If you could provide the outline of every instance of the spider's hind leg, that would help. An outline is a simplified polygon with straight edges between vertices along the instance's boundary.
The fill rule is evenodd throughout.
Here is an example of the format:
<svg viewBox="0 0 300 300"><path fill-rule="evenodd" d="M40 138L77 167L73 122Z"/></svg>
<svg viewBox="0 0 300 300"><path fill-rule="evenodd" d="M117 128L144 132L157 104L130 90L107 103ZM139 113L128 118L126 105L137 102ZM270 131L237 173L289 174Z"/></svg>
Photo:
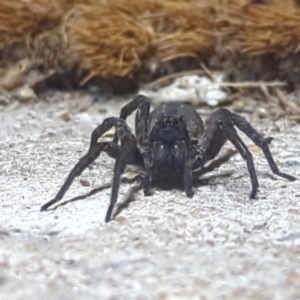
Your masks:
<svg viewBox="0 0 300 300"><path fill-rule="evenodd" d="M231 113L234 124L251 139L255 144L261 148L271 169L273 173L279 176L288 180L293 181L297 179L293 176L289 175L280 171L274 160L269 148L268 145L273 139L272 137L265 138L248 122L242 117L236 114L232 113Z"/></svg>
<svg viewBox="0 0 300 300"><path fill-rule="evenodd" d="M235 129L235 125L249 136L256 143L259 141L262 146L269 151L268 145L272 140L272 138L265 138L258 133L244 118L238 116L223 108L216 110L206 121L206 128L199 144L196 150L197 154L195 164L197 166L203 167L204 163L209 160L214 158L228 139L236 148L241 155L246 161L251 181L252 189L250 196L251 198L255 198L259 185L255 168L252 155L246 145L242 140ZM268 161L270 165L269 159Z"/></svg>

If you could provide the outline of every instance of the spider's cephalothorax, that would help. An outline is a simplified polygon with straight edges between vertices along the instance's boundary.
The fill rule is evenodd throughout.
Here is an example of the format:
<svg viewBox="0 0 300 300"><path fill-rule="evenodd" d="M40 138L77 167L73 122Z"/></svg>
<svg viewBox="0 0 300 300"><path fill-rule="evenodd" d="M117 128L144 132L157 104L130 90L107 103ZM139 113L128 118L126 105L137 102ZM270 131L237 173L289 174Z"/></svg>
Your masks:
<svg viewBox="0 0 300 300"><path fill-rule="evenodd" d="M251 199L255 197L258 189L258 181L251 153L236 131L235 126L242 131L258 146L262 149L272 171L279 176L292 181L296 178L287 174L280 172L267 145L272 141L271 137L265 138L259 133L242 117L223 108L217 110L205 121L205 128L199 114L189 105L182 102L172 102L160 105L150 112L150 99L142 95L139 95L123 107L119 118L115 117L106 118L92 133L90 147L86 155L80 159L71 172L55 198L42 206L41 210L45 210L52 205L62 199L75 178L81 174L85 168L95 160L103 151L116 160L114 170L110 202L105 221L108 222L111 218L114 205L117 200L122 173L125 171L126 165L134 165L144 169L143 188L145 195L151 194L152 184L159 177L167 178L171 181L175 178L181 178L186 195L192 198L193 194L193 176L204 173L204 169L211 172L212 168L204 167L205 163L215 158L228 139L246 161L251 180L252 188L250 195ZM113 126L117 129L112 142L98 142L99 138ZM126 118L137 109L135 124L135 136L126 124ZM210 164L214 167L218 166L215 160Z"/></svg>
<svg viewBox="0 0 300 300"><path fill-rule="evenodd" d="M198 113L189 105L183 103L175 102L177 103L161 104L150 114L148 133L149 131L148 143L148 147L152 149L153 155L153 175L155 176L159 175L164 177L173 176L179 176L184 174L184 170L188 156L190 145L195 142L200 138L203 132L203 123Z"/></svg>

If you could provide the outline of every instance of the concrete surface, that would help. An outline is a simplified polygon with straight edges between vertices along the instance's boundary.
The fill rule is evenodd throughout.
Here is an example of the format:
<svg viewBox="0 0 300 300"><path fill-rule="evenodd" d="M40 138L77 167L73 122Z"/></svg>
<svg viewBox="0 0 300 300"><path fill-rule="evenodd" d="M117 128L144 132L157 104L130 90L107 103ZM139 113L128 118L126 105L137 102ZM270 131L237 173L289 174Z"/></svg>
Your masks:
<svg viewBox="0 0 300 300"><path fill-rule="evenodd" d="M1 130L0 135L0 300L34 299L81 299L255 299L300 299L300 196L299 181L289 182L273 176L261 152L253 151L260 182L259 198L253 201L249 201L250 183L245 163L238 154L213 174L230 176L213 177L207 185L198 189L193 199L186 198L182 191L156 191L152 197L146 197L140 192L136 193L134 199L112 222L105 224L104 218L108 203L110 190L106 189L88 199L71 203L56 210L43 213L39 211L41 205L53 197L76 162L87 150L91 131L108 115L118 115L120 104L113 101L105 113L104 104L82 107L80 99L59 101L61 102L11 105L2 107L0 113ZM259 122L248 115L245 116L262 131L276 137L270 148L280 168L287 173L300 177L299 138L300 126L281 120L276 123L281 129L277 132L267 119ZM111 182L113 161L103 154L92 167L84 172L81 177L84 181L75 180L65 199L88 192L92 188ZM121 203L130 188L129 184L123 184L118 202Z"/></svg>

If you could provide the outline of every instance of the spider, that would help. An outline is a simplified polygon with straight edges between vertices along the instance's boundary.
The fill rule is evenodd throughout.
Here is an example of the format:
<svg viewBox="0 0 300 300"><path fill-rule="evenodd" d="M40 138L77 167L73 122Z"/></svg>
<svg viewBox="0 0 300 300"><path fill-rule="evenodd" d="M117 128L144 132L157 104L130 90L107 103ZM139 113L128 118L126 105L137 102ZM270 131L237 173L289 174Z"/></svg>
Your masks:
<svg viewBox="0 0 300 300"><path fill-rule="evenodd" d="M235 126L249 137L255 144L261 148L273 173L290 181L297 180L293 176L280 172L273 158L268 146L273 139L272 137L265 138L244 118L224 108L219 108L209 116L204 124L200 116L192 106L183 102L176 102L162 103L150 112L151 102L149 98L143 95L138 95L121 109L120 117L108 117L92 132L89 149L86 155L82 157L72 170L54 199L46 203L41 207L41 211L46 210L55 203L61 200L71 185L74 179L78 176L99 156L102 151L106 153L115 160L110 201L104 222L110 222L114 206L117 200L121 179L127 165L132 165L140 167L144 173L142 184L144 194L149 195L153 193L152 185L161 179L171 181L180 178L185 192L188 197L192 197L194 193L193 180L193 175L198 171L204 170L205 163L215 158L227 140L231 142L246 162L250 177L252 187L250 197L255 198L259 185L251 153L236 131ZM115 134L112 142L98 142L98 139L112 127L115 127ZM137 109L135 121L135 136L131 131L126 122L126 118Z"/></svg>

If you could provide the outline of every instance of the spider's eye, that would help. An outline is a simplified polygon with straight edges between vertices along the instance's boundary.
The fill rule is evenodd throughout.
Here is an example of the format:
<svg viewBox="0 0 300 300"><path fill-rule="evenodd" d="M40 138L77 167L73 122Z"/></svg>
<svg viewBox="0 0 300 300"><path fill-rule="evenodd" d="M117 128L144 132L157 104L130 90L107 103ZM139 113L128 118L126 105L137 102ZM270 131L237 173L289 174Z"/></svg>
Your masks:
<svg viewBox="0 0 300 300"><path fill-rule="evenodd" d="M165 122L163 122L162 126L165 127L167 126L167 123Z"/></svg>
<svg viewBox="0 0 300 300"><path fill-rule="evenodd" d="M173 125L173 122L170 122L170 126L173 127L174 123Z"/></svg>

